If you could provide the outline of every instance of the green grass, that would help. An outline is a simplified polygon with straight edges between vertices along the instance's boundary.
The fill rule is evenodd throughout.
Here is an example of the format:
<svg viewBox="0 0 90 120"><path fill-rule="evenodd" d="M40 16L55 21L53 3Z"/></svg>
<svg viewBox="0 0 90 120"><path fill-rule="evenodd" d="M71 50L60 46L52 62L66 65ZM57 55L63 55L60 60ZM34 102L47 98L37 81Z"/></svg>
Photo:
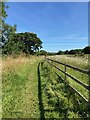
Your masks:
<svg viewBox="0 0 90 120"><path fill-rule="evenodd" d="M58 77L55 73L55 69L52 68L48 63L44 62L44 64L43 62L40 69L41 73L42 90L42 95L44 107L43 109L45 109L45 118L75 118L84 117L88 116L87 109L87 105L83 105L83 101L82 103L81 100L77 95L73 93L70 89L61 79L62 78L58 78Z"/></svg>
<svg viewBox="0 0 90 120"><path fill-rule="evenodd" d="M87 105L83 103L81 99L75 94L74 94L68 86L63 82L61 78L58 77L55 73L56 69L52 67L47 63L43 61L43 57L37 57L31 56L27 57L21 56L14 58L12 56L8 56L3 58L2 59L3 66L2 77L2 102L3 118L41 118L42 120L46 118L73 118L86 117L88 116ZM79 90L86 98L88 95L88 93L74 82L73 83L71 79L67 78L67 80L71 85ZM71 69L67 69L69 73L82 80L83 82L88 83L86 78L88 77L80 74L81 73L76 73L72 70ZM61 72L57 72L64 78L65 77ZM76 65L76 64L71 61L71 65ZM58 67L61 67L64 71L64 67L60 66ZM86 68L86 64L85 66L83 65L84 67L82 68ZM68 59L69 63L70 65L70 59L69 61ZM41 62L39 67L39 62ZM64 59L66 58L61 58Z"/></svg>
<svg viewBox="0 0 90 120"><path fill-rule="evenodd" d="M30 58L32 59L24 58L21 57L19 58L12 59L14 58L8 58L3 61L4 62L2 82L3 101L2 102L3 118L19 118L17 117L26 118L39 118L40 116L39 108L38 95L38 80L37 67L40 60L40 58ZM11 60L11 64L10 62Z"/></svg>
<svg viewBox="0 0 90 120"><path fill-rule="evenodd" d="M70 64L68 65L74 66L78 68L81 68L87 70L88 68L88 63L86 58L86 62L84 57L83 59L80 57L74 57L72 56L68 57L70 56L60 55L62 56L57 56L49 57L55 60L59 61L63 63ZM85 74L72 69L67 67L66 69L67 73L68 73L84 83L88 85L89 83L89 76ZM73 86L71 87L73 87L81 93L82 93L82 95L88 99L89 99L89 91L79 84L69 77L66 77L67 82L71 85ZM65 66L58 64L53 62L53 64L57 66L63 70L64 72L65 70ZM63 78L64 79L65 79L65 75L61 72L58 72L59 71L55 69L55 72L56 70Z"/></svg>

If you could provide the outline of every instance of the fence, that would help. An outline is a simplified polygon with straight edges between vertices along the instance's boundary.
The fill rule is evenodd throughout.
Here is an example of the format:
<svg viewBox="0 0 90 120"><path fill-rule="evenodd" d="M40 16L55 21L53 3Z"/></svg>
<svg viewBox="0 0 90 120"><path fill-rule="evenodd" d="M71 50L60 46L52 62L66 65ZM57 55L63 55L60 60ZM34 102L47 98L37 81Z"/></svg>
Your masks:
<svg viewBox="0 0 90 120"><path fill-rule="evenodd" d="M74 81L81 85L89 91L90 90L90 86L80 81L79 79L76 78L68 73L67 74L66 67L74 69L75 70L80 72L86 74L90 76L90 71L89 70L84 70L70 65L72 65L65 64L61 62L60 62L47 58L45 59L49 64L58 70L65 74L65 79L67 75L68 77L72 78ZM71 89L82 98L82 100L84 100L86 103L90 104L90 101L88 100L81 93L71 86L70 84L68 84ZM57 63L65 66L65 69L63 70L57 66L55 66L54 64L51 63L51 62ZM57 72L56 74L61 77ZM52 61L50 62L50 61Z"/></svg>

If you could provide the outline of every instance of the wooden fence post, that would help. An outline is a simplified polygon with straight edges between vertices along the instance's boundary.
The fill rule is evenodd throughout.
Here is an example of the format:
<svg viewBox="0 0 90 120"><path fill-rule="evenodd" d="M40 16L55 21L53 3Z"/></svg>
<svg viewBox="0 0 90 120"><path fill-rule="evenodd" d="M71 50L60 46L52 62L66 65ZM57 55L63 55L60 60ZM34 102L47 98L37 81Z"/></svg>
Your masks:
<svg viewBox="0 0 90 120"><path fill-rule="evenodd" d="M65 83L66 81L66 62L65 65L65 71L64 69L65 73Z"/></svg>

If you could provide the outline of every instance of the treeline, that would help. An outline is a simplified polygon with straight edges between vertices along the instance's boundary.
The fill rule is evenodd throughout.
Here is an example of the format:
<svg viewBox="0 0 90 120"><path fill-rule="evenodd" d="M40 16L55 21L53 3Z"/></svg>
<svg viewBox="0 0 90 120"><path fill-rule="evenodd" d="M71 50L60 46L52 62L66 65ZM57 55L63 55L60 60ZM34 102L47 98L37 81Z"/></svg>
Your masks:
<svg viewBox="0 0 90 120"><path fill-rule="evenodd" d="M57 52L48 52L44 50L39 51L37 54L38 55L60 55L69 54L74 55L78 54L81 55L86 54L90 54L90 46L86 46L85 48L81 49L76 49L68 50L64 51L60 50Z"/></svg>
<svg viewBox="0 0 90 120"><path fill-rule="evenodd" d="M64 54L90 54L90 46L86 46L85 48L81 49L74 49L70 50L62 51L61 50L56 53L57 55Z"/></svg>

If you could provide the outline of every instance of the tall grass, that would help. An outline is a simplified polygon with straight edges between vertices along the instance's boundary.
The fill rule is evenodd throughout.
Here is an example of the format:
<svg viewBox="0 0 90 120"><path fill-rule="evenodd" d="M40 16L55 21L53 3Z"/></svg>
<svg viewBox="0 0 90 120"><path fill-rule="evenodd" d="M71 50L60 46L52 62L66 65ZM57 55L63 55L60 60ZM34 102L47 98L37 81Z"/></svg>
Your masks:
<svg viewBox="0 0 90 120"><path fill-rule="evenodd" d="M0 118L2 118L2 62L1 53L0 56ZM0 52L1 52L1 51L0 50Z"/></svg>
<svg viewBox="0 0 90 120"><path fill-rule="evenodd" d="M57 61L61 61L60 62L68 64L72 66L74 66L78 68L84 69L88 69L88 59L83 58L83 60L81 57L77 57L69 56L62 55L58 56L53 56L49 58L53 59ZM89 75L87 75L78 71L71 69L73 68L68 68L67 66L66 71L66 72L78 79L84 83L88 85L89 85ZM81 93L82 93L82 95L88 99L89 99L89 91L87 90L79 84L69 77L66 77L67 82L71 85ZM64 71L65 70L65 66L58 64L53 62L53 64L54 64L59 67ZM62 72L58 72L59 71L55 69L55 72L56 70L65 80L65 76Z"/></svg>
<svg viewBox="0 0 90 120"><path fill-rule="evenodd" d="M86 117L88 116L86 104L83 104L82 100L75 94L74 94L68 86L68 85L63 82L62 79L55 74L56 70L47 63L42 61L44 57L29 56L27 57L24 55L21 55L17 56L5 56L2 59L2 102L3 118L40 118L42 113L45 118L75 118ZM83 82L87 83L86 79L87 77L75 72L71 69L67 69L67 73L68 72L76 77L81 79ZM86 91L82 91L85 90L75 84L71 79L67 78L67 80L72 86L77 88L80 92L85 94L85 98L87 95ZM76 63L72 62L71 57L67 60L62 56L60 59L61 62L66 62L66 61L71 65L76 66ZM40 71L37 71L38 66L39 62L41 62L40 67ZM55 59L59 61L59 58L54 57L51 59ZM58 73L64 78L65 77L62 73ZM59 66L60 68L64 70L64 66ZM86 68L86 64L85 66L83 65L82 69ZM71 59L71 64L70 62Z"/></svg>
<svg viewBox="0 0 90 120"><path fill-rule="evenodd" d="M77 57L70 55L57 55L55 56L51 56L49 57L58 61L60 61L67 64L80 68L84 69L88 69L88 56L80 57L81 56Z"/></svg>
<svg viewBox="0 0 90 120"><path fill-rule="evenodd" d="M32 56L27 57L23 56L19 56L15 58L11 57L13 56L7 56L9 57L4 58L6 57L3 58L3 63L2 80L2 102L3 118L29 118L39 118L40 116L39 108L38 97L38 83L37 66L41 58L36 57Z"/></svg>
<svg viewBox="0 0 90 120"><path fill-rule="evenodd" d="M42 95L45 113L45 118L74 118L86 117L88 116L87 109L87 104L86 106L85 103L83 107L83 101L82 103L81 101L77 96L77 95L72 92L68 85L63 82L62 78L58 77L55 73L55 70L47 63L45 62L41 64L41 70L40 68L41 73L42 87ZM79 99L80 101L81 103L79 103Z"/></svg>

